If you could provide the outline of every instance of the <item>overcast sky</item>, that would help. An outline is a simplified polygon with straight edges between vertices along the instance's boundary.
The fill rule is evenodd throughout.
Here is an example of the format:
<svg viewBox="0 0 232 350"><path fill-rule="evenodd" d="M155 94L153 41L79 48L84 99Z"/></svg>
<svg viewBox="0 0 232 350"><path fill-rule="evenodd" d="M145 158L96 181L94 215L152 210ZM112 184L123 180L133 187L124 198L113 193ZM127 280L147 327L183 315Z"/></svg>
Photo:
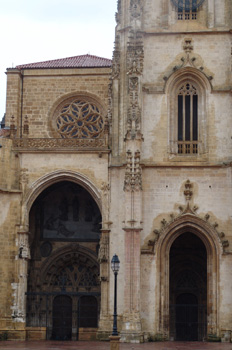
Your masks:
<svg viewBox="0 0 232 350"><path fill-rule="evenodd" d="M112 58L113 45L114 41L115 15L117 4L117 0L8 0L1 1L0 10L0 108L0 121L5 111L6 91L6 77L5 73L6 69L22 64L37 62L86 54L87 53L107 58Z"/></svg>

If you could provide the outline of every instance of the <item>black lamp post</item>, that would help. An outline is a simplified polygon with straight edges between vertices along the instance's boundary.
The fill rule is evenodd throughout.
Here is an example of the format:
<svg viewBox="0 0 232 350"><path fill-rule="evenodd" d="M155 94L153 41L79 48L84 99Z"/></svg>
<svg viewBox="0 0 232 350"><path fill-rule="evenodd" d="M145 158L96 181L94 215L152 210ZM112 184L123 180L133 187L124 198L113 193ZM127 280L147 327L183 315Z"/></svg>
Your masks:
<svg viewBox="0 0 232 350"><path fill-rule="evenodd" d="M118 256L115 254L112 259L111 262L111 268L114 273L115 280L114 285L114 312L113 329L112 336L118 336L117 325L117 275L120 268L120 262Z"/></svg>

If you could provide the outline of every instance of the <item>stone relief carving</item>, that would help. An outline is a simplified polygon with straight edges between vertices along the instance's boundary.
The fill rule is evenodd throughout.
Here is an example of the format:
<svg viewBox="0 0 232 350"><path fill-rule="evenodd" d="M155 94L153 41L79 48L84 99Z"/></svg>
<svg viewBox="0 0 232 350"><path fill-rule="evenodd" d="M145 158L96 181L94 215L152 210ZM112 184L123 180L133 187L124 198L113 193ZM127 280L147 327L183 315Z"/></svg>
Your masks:
<svg viewBox="0 0 232 350"><path fill-rule="evenodd" d="M126 139L133 139L137 137L140 129L141 113L141 109L138 102L138 90L139 82L138 77L133 77L129 78L129 104L127 120L127 132Z"/></svg>
<svg viewBox="0 0 232 350"><path fill-rule="evenodd" d="M142 20L142 0L130 0L130 15L132 24L134 28L141 28Z"/></svg>
<svg viewBox="0 0 232 350"><path fill-rule="evenodd" d="M35 138L13 139L13 146L14 150L35 150L33 151L49 150L50 152L54 151L55 152L62 149L74 151L72 150L76 150L81 149L79 150L86 149L103 150L107 149L107 139L105 136L104 138L90 139L72 139L44 138L38 139L40 138Z"/></svg>
<svg viewBox="0 0 232 350"><path fill-rule="evenodd" d="M28 238L28 233L18 233L18 242L19 252L18 257L21 259L30 259L30 250Z"/></svg>
<svg viewBox="0 0 232 350"><path fill-rule="evenodd" d="M112 79L117 79L119 77L120 71L120 37L121 36L117 35L115 41L115 47L113 52L112 67Z"/></svg>
<svg viewBox="0 0 232 350"><path fill-rule="evenodd" d="M191 189L193 185L190 183L190 180L187 180L185 184L185 187L184 194L187 201L190 201L192 197L193 193Z"/></svg>
<svg viewBox="0 0 232 350"><path fill-rule="evenodd" d="M108 86L108 118L109 128L112 124L112 80L111 82Z"/></svg>
<svg viewBox="0 0 232 350"><path fill-rule="evenodd" d="M117 5L117 11L115 15L115 19L117 24L120 24L121 20L121 0L118 0Z"/></svg>
<svg viewBox="0 0 232 350"><path fill-rule="evenodd" d="M21 168L20 177L20 189L21 189L24 194L25 192L25 190L28 184L29 177L28 173L28 169L24 168L22 170Z"/></svg>
<svg viewBox="0 0 232 350"><path fill-rule="evenodd" d="M135 18L140 17L141 15L141 0L131 0L130 3L130 8L131 16Z"/></svg>
<svg viewBox="0 0 232 350"><path fill-rule="evenodd" d="M129 149L127 152L127 163L125 175L124 184L124 191L138 191L142 190L142 169L140 163L140 153L137 149L133 156L132 153Z"/></svg>
<svg viewBox="0 0 232 350"><path fill-rule="evenodd" d="M163 218L160 222L160 227L153 230L152 234L149 235L147 241L144 245L142 249L143 250L149 249L153 252L156 244L162 234L166 229L169 225L186 214L191 214L201 219L210 225L214 230L217 234L220 241L222 245L223 250L225 253L225 248L229 248L229 241L225 239L225 233L221 231L221 233L218 229L219 226L217 222L212 222L214 223L209 222L210 216L208 213L202 218L196 212L199 208L195 205L190 206L190 201L192 198L194 192L193 189L193 183L191 183L189 179L185 183L184 195L186 199L187 204L184 206L179 206L180 214L174 213L169 214L169 221L167 218Z"/></svg>
<svg viewBox="0 0 232 350"><path fill-rule="evenodd" d="M101 189L102 192L104 196L108 196L110 188L110 185L108 183L102 182Z"/></svg>
<svg viewBox="0 0 232 350"><path fill-rule="evenodd" d="M127 74L130 75L141 75L143 71L144 53L142 38L142 34L138 31L134 30L130 30L129 35L129 40L127 48L127 62L126 60L127 66Z"/></svg>
<svg viewBox="0 0 232 350"><path fill-rule="evenodd" d="M193 54L194 47L191 38L186 38L184 41L183 48L185 55L180 58L180 62L178 65L172 66L171 70L168 71L163 77L163 78L166 82L172 74L174 72L182 68L187 67L192 67L202 72L210 82L213 78L213 75L208 69L204 67L204 63L202 59L199 55L195 54Z"/></svg>
<svg viewBox="0 0 232 350"><path fill-rule="evenodd" d="M140 80L140 76L143 71L144 53L141 33L135 30L131 30L129 34L129 40L127 50L127 58L126 58L128 81L128 107L127 124L127 128L126 139L143 139L140 131L141 117L141 107L139 102Z"/></svg>
<svg viewBox="0 0 232 350"><path fill-rule="evenodd" d="M107 262L108 262L109 256L109 239L108 235L102 235L100 243L100 247L99 252L98 259L100 263Z"/></svg>
<svg viewBox="0 0 232 350"><path fill-rule="evenodd" d="M129 45L127 51L127 74L130 75L134 74L139 75L141 75L143 71L144 52L143 47L139 45L137 46L133 46Z"/></svg>

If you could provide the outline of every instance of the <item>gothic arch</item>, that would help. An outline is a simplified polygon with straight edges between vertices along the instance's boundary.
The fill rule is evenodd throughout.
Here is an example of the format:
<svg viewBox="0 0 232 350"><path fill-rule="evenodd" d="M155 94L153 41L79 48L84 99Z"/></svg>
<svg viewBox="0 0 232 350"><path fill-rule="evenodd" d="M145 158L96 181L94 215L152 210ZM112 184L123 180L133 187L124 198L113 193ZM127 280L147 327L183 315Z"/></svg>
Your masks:
<svg viewBox="0 0 232 350"><path fill-rule="evenodd" d="M57 274L61 268L65 268L69 264L75 262L77 265L84 264L87 269L88 270L93 272L92 278L95 278L95 282L97 282L99 276L100 269L96 254L88 248L81 246L77 244L73 245L73 244L59 249L50 257L45 260L42 265L40 271L40 280L44 283L51 288L52 284L47 283L52 280L52 275ZM100 290L99 283L94 287ZM87 284L82 287L89 287L89 286L87 280ZM74 283L78 283L78 281L74 281ZM73 270L70 275L74 273ZM50 277L48 282L48 276ZM95 276L94 274L95 270Z"/></svg>
<svg viewBox="0 0 232 350"><path fill-rule="evenodd" d="M203 88L210 92L212 91L212 86L210 81L206 76L206 75L196 68L188 66L177 70L171 74L166 82L165 87L165 92L168 93L175 88L175 85L179 83L180 80L186 79L186 77L192 78L193 79L197 81L201 86Z"/></svg>
<svg viewBox="0 0 232 350"><path fill-rule="evenodd" d="M29 227L29 213L32 206L36 199L45 189L54 184L61 181L69 181L80 185L88 191L95 201L101 213L102 211L102 203L101 196L99 191L93 183L87 176L77 172L64 170L57 170L57 171L47 174L38 179L33 183L31 185L29 190L26 195L24 202L22 206L22 224L25 228Z"/></svg>
<svg viewBox="0 0 232 350"><path fill-rule="evenodd" d="M47 339L72 340L76 340L78 336L78 329L81 327L92 327L97 328L101 301L101 286L99 276L100 272L100 268L96 253L89 248L76 244L70 244L58 249L50 256L45 259L41 264L39 268L32 264L28 271L27 304L27 316L26 320L29 327L46 327ZM88 301L92 302L94 299L93 311L88 305L87 309L82 308L82 312L80 313L79 306L83 297ZM61 321L63 317L70 320L69 334L67 339L67 330ZM67 310L63 298L69 298L71 308ZM85 326L81 326L80 320L84 321ZM57 304L53 302L59 300Z"/></svg>
<svg viewBox="0 0 232 350"><path fill-rule="evenodd" d="M177 108L177 94L182 85L186 84L190 84L195 87L198 97L198 139L197 137L198 145L198 150L197 154L201 155L205 153L207 149L207 138L208 108L208 94L212 92L212 87L210 82L206 75L199 70L195 68L191 67L186 67L178 70L171 75L166 82L165 91L167 95L168 115L168 136L169 152L172 154L178 154L178 147L177 143L178 139L177 135L178 133Z"/></svg>
<svg viewBox="0 0 232 350"><path fill-rule="evenodd" d="M208 277L207 284L207 297L208 333L218 333L219 317L218 307L219 305L219 290L218 286L219 282L219 263L220 257L223 252L222 246L216 231L207 223L203 220L191 214L184 214L166 227L159 239L155 247L156 261L157 261L156 268L157 277L156 290L156 317L157 333L162 333L168 337L169 337L169 269L170 249L175 239L186 232L192 233L199 237L205 246L207 254L207 273Z"/></svg>

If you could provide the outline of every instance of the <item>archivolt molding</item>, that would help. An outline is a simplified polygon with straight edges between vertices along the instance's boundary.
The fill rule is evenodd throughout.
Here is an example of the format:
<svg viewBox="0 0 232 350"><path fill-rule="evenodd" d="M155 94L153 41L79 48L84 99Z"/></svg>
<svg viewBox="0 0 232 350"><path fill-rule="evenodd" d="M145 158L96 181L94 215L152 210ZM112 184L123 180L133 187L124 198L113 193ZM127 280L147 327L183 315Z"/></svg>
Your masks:
<svg viewBox="0 0 232 350"><path fill-rule="evenodd" d="M164 82L168 82L169 78L173 75L180 75L178 74L183 68L187 68L190 70L195 70L195 73L200 76L198 78L203 79L211 88L211 82L213 78L213 74L205 67L204 66L204 62L200 55L193 53L193 42L191 38L186 38L184 39L183 48L184 52L179 59L179 64L175 65L174 65L167 71L163 77Z"/></svg>
<svg viewBox="0 0 232 350"><path fill-rule="evenodd" d="M41 267L41 276L45 276L50 269L51 269L52 265L56 265L56 262L63 257L69 254L70 254L70 260L72 257L72 255L75 256L78 254L84 256L90 260L93 265L97 265L98 266L97 254L96 254L91 250L78 244L74 244L63 247L57 250L54 254L44 261Z"/></svg>
<svg viewBox="0 0 232 350"><path fill-rule="evenodd" d="M212 92L213 86L212 88L213 73L206 68L204 64L203 60L200 55L191 53L191 39L185 39L183 47L185 52L177 56L174 62L172 62L162 74L159 79L159 85L149 84L143 85L143 91L149 94L165 93L169 93L175 89L176 84L180 82L183 79L192 79L195 83L198 82L202 89L207 91Z"/></svg>
<svg viewBox="0 0 232 350"><path fill-rule="evenodd" d="M33 275L30 279L31 283L29 287L29 292L41 291L52 292L54 291L59 292L64 291L71 292L75 291L76 292L81 290L85 292L92 291L99 292L100 288L99 269L99 264L97 260L97 255L89 249L78 244L69 245L59 249L51 256L43 261L41 268L34 271L33 265L29 273Z"/></svg>
<svg viewBox="0 0 232 350"><path fill-rule="evenodd" d="M218 232L205 220L197 216L189 210L177 217L173 219L170 223L166 223L161 231L157 235L157 229L155 235L156 235L155 242L151 239L148 243L148 245L153 248L153 252L159 250L164 243L164 240L168 252L170 249L172 244L177 237L187 231L196 234L204 243L208 252L212 251L211 250L210 246L214 246L214 249L218 252L223 253L225 247L229 246L228 241L222 241L219 236Z"/></svg>
<svg viewBox="0 0 232 350"><path fill-rule="evenodd" d="M218 286L219 278L219 261L224 251L223 242L218 233L217 228L217 223L212 225L209 221L209 215L205 215L203 219L196 214L198 207L193 202L193 185L190 181L186 181L184 187L184 195L187 202L185 206L179 206L180 215L170 214L170 220L163 219L161 222L161 230L155 230L147 241L147 251L143 251L146 253L150 250L151 253L156 253L156 265L157 269L156 274L157 278L156 285L156 311L157 333L161 333L168 337L170 331L169 327L170 311L170 282L169 278L170 274L170 250L173 243L179 236L187 231L192 233L199 237L205 246L207 253L207 324L207 333L218 334L219 317L218 308L220 297Z"/></svg>
<svg viewBox="0 0 232 350"><path fill-rule="evenodd" d="M179 70L172 73L168 79L166 79L165 92L169 93L173 91L176 91L177 87L177 85L181 85L183 81L187 81L185 80L192 81L198 85L198 90L199 88L201 92L207 91L211 92L212 91L212 87L210 82L209 81L202 72L198 70L194 67L184 67Z"/></svg>
<svg viewBox="0 0 232 350"><path fill-rule="evenodd" d="M102 212L102 202L100 193L96 186L92 183L88 177L80 173L72 171L57 170L57 171L47 174L38 179L33 183L31 185L26 195L22 208L22 225L28 227L29 213L32 206L34 202L39 195L41 193L47 188L52 185L58 182L63 181L68 181L76 183L80 185L88 191L96 202L98 206L100 211Z"/></svg>
<svg viewBox="0 0 232 350"><path fill-rule="evenodd" d="M170 241L169 248L176 238L187 230L190 232L194 233L202 239L206 246L206 248L209 243L215 246L217 252L228 253L225 249L229 247L229 241L225 239L225 233L219 230L219 226L217 222L212 223L209 219L210 219L210 215L206 214L203 218L197 215L198 206L192 203L193 189L193 184L188 180L186 180L184 188L184 194L187 204L184 206L179 206L180 214L171 213L169 216L169 220L163 218L160 223L161 224L161 228L153 230L151 234L147 237L145 243L142 248L142 253L155 253L155 251L159 250L161 244L168 236Z"/></svg>

